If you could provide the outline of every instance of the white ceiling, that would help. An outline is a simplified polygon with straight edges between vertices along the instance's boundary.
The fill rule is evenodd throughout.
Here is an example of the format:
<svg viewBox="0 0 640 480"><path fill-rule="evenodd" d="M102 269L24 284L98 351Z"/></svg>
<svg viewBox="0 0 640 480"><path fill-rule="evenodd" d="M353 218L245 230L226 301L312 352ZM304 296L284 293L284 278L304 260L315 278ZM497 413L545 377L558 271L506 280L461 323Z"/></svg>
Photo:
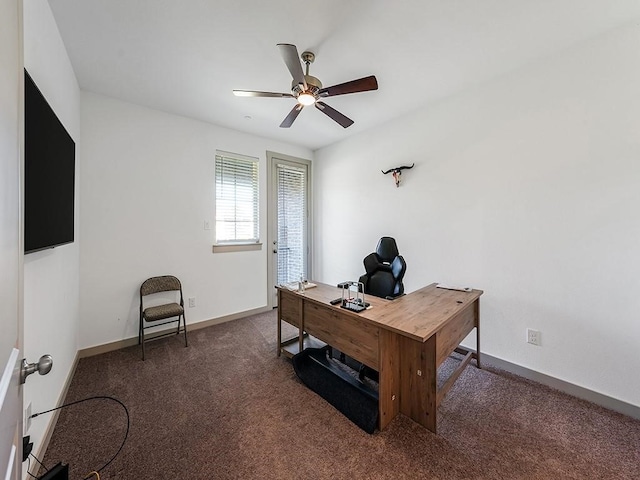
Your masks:
<svg viewBox="0 0 640 480"><path fill-rule="evenodd" d="M605 31L640 18L640 0L323 0L310 4L286 0L49 0L81 88L146 106L255 134L317 149L455 93ZM275 44L288 42L317 54L309 72L328 86L373 74L378 78L379 90L330 98L326 102L356 122L346 130L314 108L306 108L289 130L278 126L294 105L294 99L234 97L232 89L289 92L291 78Z"/></svg>

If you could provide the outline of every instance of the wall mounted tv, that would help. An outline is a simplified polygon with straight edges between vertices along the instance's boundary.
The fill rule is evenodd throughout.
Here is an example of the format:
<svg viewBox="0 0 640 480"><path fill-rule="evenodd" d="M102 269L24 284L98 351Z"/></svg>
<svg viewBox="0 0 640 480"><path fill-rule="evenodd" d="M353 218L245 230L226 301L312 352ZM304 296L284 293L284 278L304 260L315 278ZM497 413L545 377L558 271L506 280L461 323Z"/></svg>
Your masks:
<svg viewBox="0 0 640 480"><path fill-rule="evenodd" d="M74 199L75 177L75 143L62 124L25 69L25 141L24 214L24 249L26 254L74 242Z"/></svg>

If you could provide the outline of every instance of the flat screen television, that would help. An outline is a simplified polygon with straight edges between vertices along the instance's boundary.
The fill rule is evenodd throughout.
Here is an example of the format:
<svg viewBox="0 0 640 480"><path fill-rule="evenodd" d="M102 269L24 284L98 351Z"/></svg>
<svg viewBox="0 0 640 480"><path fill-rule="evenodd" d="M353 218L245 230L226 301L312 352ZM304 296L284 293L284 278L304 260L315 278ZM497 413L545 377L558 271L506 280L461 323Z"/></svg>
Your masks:
<svg viewBox="0 0 640 480"><path fill-rule="evenodd" d="M25 165L24 188L24 252L30 253L74 242L74 200L75 178L75 143L25 69Z"/></svg>

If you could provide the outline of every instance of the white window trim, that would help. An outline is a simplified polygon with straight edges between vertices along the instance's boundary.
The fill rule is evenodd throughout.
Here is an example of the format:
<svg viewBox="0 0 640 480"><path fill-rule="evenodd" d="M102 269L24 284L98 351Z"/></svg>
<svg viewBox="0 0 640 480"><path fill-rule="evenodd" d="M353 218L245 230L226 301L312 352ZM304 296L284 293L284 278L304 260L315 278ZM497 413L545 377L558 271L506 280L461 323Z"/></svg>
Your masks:
<svg viewBox="0 0 640 480"><path fill-rule="evenodd" d="M212 248L213 253L224 253L246 251L253 251L262 249L262 243L237 243L235 244L214 244Z"/></svg>

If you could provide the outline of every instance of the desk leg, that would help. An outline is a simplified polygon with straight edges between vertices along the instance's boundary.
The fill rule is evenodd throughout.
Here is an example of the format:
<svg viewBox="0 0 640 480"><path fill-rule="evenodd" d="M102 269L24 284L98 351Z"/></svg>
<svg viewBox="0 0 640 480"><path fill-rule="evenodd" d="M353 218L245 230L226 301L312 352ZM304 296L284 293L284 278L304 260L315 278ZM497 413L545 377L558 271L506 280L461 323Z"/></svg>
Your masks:
<svg viewBox="0 0 640 480"><path fill-rule="evenodd" d="M305 301L301 298L299 301L299 352L302 352L304 349L304 317Z"/></svg>
<svg viewBox="0 0 640 480"><path fill-rule="evenodd" d="M399 389L401 376L400 365L400 336L397 334L380 328L379 337L379 429L382 431L400 411L400 393Z"/></svg>
<svg viewBox="0 0 640 480"><path fill-rule="evenodd" d="M277 357L280 357L281 353L282 343L282 334L281 329L282 325L280 306L280 298L278 298L277 319ZM280 295L278 292L278 297L280 297Z"/></svg>
<svg viewBox="0 0 640 480"><path fill-rule="evenodd" d="M476 337L476 358L477 368L481 368L481 356L480 351L481 353L480 342L480 315L479 308L480 310L479 302L478 298L475 303L475 315Z"/></svg>
<svg viewBox="0 0 640 480"><path fill-rule="evenodd" d="M437 426L436 418L437 408L437 377L436 354L436 335L434 335L425 342L421 342L405 337L400 337L401 364L400 381L400 412L435 433Z"/></svg>
<svg viewBox="0 0 640 480"><path fill-rule="evenodd" d="M304 349L304 330L302 326L300 326L299 331L299 350L297 351L302 352Z"/></svg>

